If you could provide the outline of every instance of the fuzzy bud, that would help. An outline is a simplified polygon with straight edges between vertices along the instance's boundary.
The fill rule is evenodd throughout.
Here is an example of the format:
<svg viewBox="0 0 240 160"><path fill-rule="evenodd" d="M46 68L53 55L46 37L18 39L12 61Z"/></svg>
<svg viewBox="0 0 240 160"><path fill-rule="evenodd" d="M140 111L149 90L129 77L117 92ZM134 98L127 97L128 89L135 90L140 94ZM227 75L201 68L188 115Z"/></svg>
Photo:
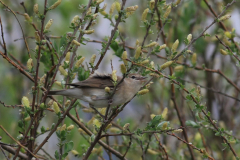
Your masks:
<svg viewBox="0 0 240 160"><path fill-rule="evenodd" d="M162 70L170 66L173 62L174 61L169 61L160 66L160 70Z"/></svg>
<svg viewBox="0 0 240 160"><path fill-rule="evenodd" d="M110 88L109 87L105 87L105 92L110 93Z"/></svg>
<svg viewBox="0 0 240 160"><path fill-rule="evenodd" d="M124 74L127 72L126 66L123 64L120 65L121 73Z"/></svg>
<svg viewBox="0 0 240 160"><path fill-rule="evenodd" d="M168 122L165 122L162 126L162 128L163 130L167 129L168 125Z"/></svg>
<svg viewBox="0 0 240 160"><path fill-rule="evenodd" d="M74 17L71 22L73 24L76 26L79 24L80 17L77 15L75 16Z"/></svg>
<svg viewBox="0 0 240 160"><path fill-rule="evenodd" d="M168 108L166 107L165 107L162 113L162 117L165 119L167 119Z"/></svg>
<svg viewBox="0 0 240 160"><path fill-rule="evenodd" d="M75 150L71 150L71 153L75 156L80 155L79 152L78 152Z"/></svg>
<svg viewBox="0 0 240 160"><path fill-rule="evenodd" d="M64 105L66 107L68 107L70 105L71 101L69 100L67 100Z"/></svg>
<svg viewBox="0 0 240 160"><path fill-rule="evenodd" d="M151 114L150 116L152 120L156 115L155 114Z"/></svg>
<svg viewBox="0 0 240 160"><path fill-rule="evenodd" d="M54 101L52 100L50 100L47 105L49 107L51 107L52 106Z"/></svg>
<svg viewBox="0 0 240 160"><path fill-rule="evenodd" d="M53 109L56 114L58 114L60 111L58 104L55 102L53 102Z"/></svg>
<svg viewBox="0 0 240 160"><path fill-rule="evenodd" d="M61 66L59 66L59 70L61 74L61 75L66 76L68 75L67 71Z"/></svg>
<svg viewBox="0 0 240 160"><path fill-rule="evenodd" d="M106 111L106 108L102 108L98 110L100 111L99 112L103 115L105 115Z"/></svg>
<svg viewBox="0 0 240 160"><path fill-rule="evenodd" d="M30 22L31 20L31 19L27 13L24 13L23 15L26 21Z"/></svg>
<svg viewBox="0 0 240 160"><path fill-rule="evenodd" d="M192 56L191 62L193 62L191 63L195 65L197 60L197 54L195 52Z"/></svg>
<svg viewBox="0 0 240 160"><path fill-rule="evenodd" d="M62 87L62 86L61 82L57 81L56 81L53 83L60 87Z"/></svg>
<svg viewBox="0 0 240 160"><path fill-rule="evenodd" d="M118 71L114 70L112 72L112 79L115 83L117 81L117 77L116 72Z"/></svg>
<svg viewBox="0 0 240 160"><path fill-rule="evenodd" d="M135 45L138 46L139 44L139 40L137 38Z"/></svg>
<svg viewBox="0 0 240 160"><path fill-rule="evenodd" d="M219 18L219 22L229 19L231 16L232 15L227 15L229 14L225 15Z"/></svg>
<svg viewBox="0 0 240 160"><path fill-rule="evenodd" d="M139 95L143 95L149 92L149 90L147 89L142 89L144 90L140 90L138 93Z"/></svg>
<svg viewBox="0 0 240 160"><path fill-rule="evenodd" d="M97 2L95 3L99 4L103 2L105 0L97 0Z"/></svg>
<svg viewBox="0 0 240 160"><path fill-rule="evenodd" d="M149 63L149 60L148 59L143 61L142 60L141 64L144 65Z"/></svg>
<svg viewBox="0 0 240 160"><path fill-rule="evenodd" d="M229 31L225 31L227 32L224 32L225 36L230 39L232 39L232 35Z"/></svg>
<svg viewBox="0 0 240 160"><path fill-rule="evenodd" d="M24 121L30 121L31 119L29 115L28 117L24 118Z"/></svg>
<svg viewBox="0 0 240 160"><path fill-rule="evenodd" d="M228 52L226 50L220 49L220 53L223 55L228 55Z"/></svg>
<svg viewBox="0 0 240 160"><path fill-rule="evenodd" d="M35 30L35 40L39 43L41 39L40 38L40 37L37 30L36 32Z"/></svg>
<svg viewBox="0 0 240 160"><path fill-rule="evenodd" d="M71 125L67 127L67 131L72 131L70 130L74 129L74 125Z"/></svg>
<svg viewBox="0 0 240 160"><path fill-rule="evenodd" d="M173 53L175 52L178 47L179 43L179 40L177 39L172 46L172 49L171 49Z"/></svg>
<svg viewBox="0 0 240 160"><path fill-rule="evenodd" d="M120 12L121 10L121 4L119 2L115 2L115 6L117 11Z"/></svg>
<svg viewBox="0 0 240 160"><path fill-rule="evenodd" d="M92 18L95 19L97 18L98 14L99 13L96 13L92 15Z"/></svg>
<svg viewBox="0 0 240 160"><path fill-rule="evenodd" d="M138 9L138 5L134 5L136 6L131 6L126 8L126 11L129 12L136 11Z"/></svg>
<svg viewBox="0 0 240 160"><path fill-rule="evenodd" d="M154 41L154 42L151 43L145 46L145 48L148 48L153 47L158 44L158 43Z"/></svg>
<svg viewBox="0 0 240 160"><path fill-rule="evenodd" d="M53 22L53 20L51 18L47 23L45 27L45 30L48 30L51 26Z"/></svg>
<svg viewBox="0 0 240 160"><path fill-rule="evenodd" d="M146 8L143 13L142 16L142 21L145 22L146 20L147 15L149 11L149 8Z"/></svg>
<svg viewBox="0 0 240 160"><path fill-rule="evenodd" d="M155 0L151 0L149 6L151 10L155 7Z"/></svg>
<svg viewBox="0 0 240 160"><path fill-rule="evenodd" d="M81 57L75 64L75 67L78 68L79 68L81 64L82 64L85 59L85 57Z"/></svg>
<svg viewBox="0 0 240 160"><path fill-rule="evenodd" d="M46 74L44 74L40 79L40 85L43 85L45 82L46 78Z"/></svg>
<svg viewBox="0 0 240 160"><path fill-rule="evenodd" d="M79 128L78 127L78 132L81 134L86 134L86 133L83 129Z"/></svg>
<svg viewBox="0 0 240 160"><path fill-rule="evenodd" d="M39 10L38 9L38 4L35 4L33 10L35 14L38 14Z"/></svg>
<svg viewBox="0 0 240 160"><path fill-rule="evenodd" d="M129 129L130 124L128 123L126 123L123 127L123 131L125 131Z"/></svg>
<svg viewBox="0 0 240 160"><path fill-rule="evenodd" d="M62 131L66 129L66 124L63 124L60 128L59 130Z"/></svg>
<svg viewBox="0 0 240 160"><path fill-rule="evenodd" d="M177 6L181 1L182 0L178 0L175 2L175 6Z"/></svg>
<svg viewBox="0 0 240 160"><path fill-rule="evenodd" d="M60 5L60 4L62 0L57 0L57 2L55 2L51 7L50 5L49 10L54 9L59 5Z"/></svg>
<svg viewBox="0 0 240 160"><path fill-rule="evenodd" d="M96 53L95 55L94 53L90 59L90 62L89 63L93 65L95 61L96 57Z"/></svg>
<svg viewBox="0 0 240 160"><path fill-rule="evenodd" d="M115 133L121 132L121 130L120 129L115 127L111 127L109 130L110 132Z"/></svg>
<svg viewBox="0 0 240 160"><path fill-rule="evenodd" d="M127 51L124 51L121 58L122 58L123 61L126 66L128 63L126 59L127 59Z"/></svg>
<svg viewBox="0 0 240 160"><path fill-rule="evenodd" d="M89 7L87 12L86 15L91 15L92 13L92 9L93 8Z"/></svg>
<svg viewBox="0 0 240 160"><path fill-rule="evenodd" d="M192 34L189 34L187 37L188 43L190 43L192 39Z"/></svg>
<svg viewBox="0 0 240 160"><path fill-rule="evenodd" d="M112 127L112 126L111 122L110 125L109 123L105 129L105 131Z"/></svg>
<svg viewBox="0 0 240 160"><path fill-rule="evenodd" d="M65 61L70 61L70 58L71 52L67 52L65 59Z"/></svg>
<svg viewBox="0 0 240 160"><path fill-rule="evenodd" d="M176 130L172 131L176 133L180 133L184 130L180 129L176 129L178 130Z"/></svg>
<svg viewBox="0 0 240 160"><path fill-rule="evenodd" d="M71 42L78 46L82 45L76 40L74 40Z"/></svg>
<svg viewBox="0 0 240 160"><path fill-rule="evenodd" d="M109 14L111 17L115 9L115 3L113 3L110 8L109 13Z"/></svg>
<svg viewBox="0 0 240 160"><path fill-rule="evenodd" d="M104 11L106 8L107 6L106 2L101 10L102 11Z"/></svg>
<svg viewBox="0 0 240 160"><path fill-rule="evenodd" d="M176 72L181 72L182 71L184 67L181 65L179 65L175 67L174 70Z"/></svg>
<svg viewBox="0 0 240 160"><path fill-rule="evenodd" d="M85 29L84 34L90 34L94 33L94 30L86 30Z"/></svg>
<svg viewBox="0 0 240 160"><path fill-rule="evenodd" d="M28 108L30 108L30 103L27 97L23 96L22 101L22 105Z"/></svg>
<svg viewBox="0 0 240 160"><path fill-rule="evenodd" d="M166 11L163 16L165 20L167 17L168 17L171 11L171 6L168 6L167 10Z"/></svg>
<svg viewBox="0 0 240 160"><path fill-rule="evenodd" d="M91 108L85 108L81 110L84 112L87 113L94 113L95 111Z"/></svg>
<svg viewBox="0 0 240 160"><path fill-rule="evenodd" d="M93 121L93 125L94 125L98 128L100 128L102 124L101 123L98 119L94 119Z"/></svg>
<svg viewBox="0 0 240 160"><path fill-rule="evenodd" d="M101 11L100 14L103 14L101 15L106 16L107 14L107 12L105 11Z"/></svg>
<svg viewBox="0 0 240 160"><path fill-rule="evenodd" d="M141 46L138 46L136 50L135 55L134 54L135 59L138 59L140 57L141 53Z"/></svg>
<svg viewBox="0 0 240 160"><path fill-rule="evenodd" d="M154 73L151 73L148 75L158 78L161 76L158 74Z"/></svg>
<svg viewBox="0 0 240 160"><path fill-rule="evenodd" d="M150 64L151 68L155 69L155 65L153 61L151 61Z"/></svg>
<svg viewBox="0 0 240 160"><path fill-rule="evenodd" d="M160 50L164 49L168 46L165 44L164 44L160 46L159 49Z"/></svg>
<svg viewBox="0 0 240 160"><path fill-rule="evenodd" d="M157 152L151 149L147 149L147 152L151 155L158 155L160 153L158 152Z"/></svg>
<svg viewBox="0 0 240 160"><path fill-rule="evenodd" d="M28 70L31 70L33 67L33 62L32 58L29 58L27 62L27 66Z"/></svg>

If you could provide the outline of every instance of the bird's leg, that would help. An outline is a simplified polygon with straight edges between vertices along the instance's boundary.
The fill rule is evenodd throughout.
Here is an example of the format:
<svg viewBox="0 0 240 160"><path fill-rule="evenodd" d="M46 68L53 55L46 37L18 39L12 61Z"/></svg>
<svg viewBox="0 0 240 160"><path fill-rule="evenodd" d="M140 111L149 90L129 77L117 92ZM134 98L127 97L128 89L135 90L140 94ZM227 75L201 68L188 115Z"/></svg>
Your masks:
<svg viewBox="0 0 240 160"><path fill-rule="evenodd" d="M89 104L90 107L97 113L104 119L104 115L101 114L93 105Z"/></svg>

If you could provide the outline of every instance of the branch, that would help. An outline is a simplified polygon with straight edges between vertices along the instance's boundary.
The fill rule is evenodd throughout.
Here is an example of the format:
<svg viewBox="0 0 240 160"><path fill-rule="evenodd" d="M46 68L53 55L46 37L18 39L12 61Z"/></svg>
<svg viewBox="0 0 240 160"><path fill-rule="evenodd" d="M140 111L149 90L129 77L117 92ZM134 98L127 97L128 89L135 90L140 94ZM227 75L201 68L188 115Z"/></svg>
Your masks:
<svg viewBox="0 0 240 160"><path fill-rule="evenodd" d="M222 16L229 7L237 1L235 0L234 0L230 3L228 3L224 10L215 18L217 19L213 19L215 20L208 26L195 38L178 54L171 60L175 60L179 57L190 47L191 47L194 42L201 37L205 35L204 34L212 25L216 23L218 18Z"/></svg>
<svg viewBox="0 0 240 160"><path fill-rule="evenodd" d="M28 45L26 39L25 35L24 34L23 29L16 15L16 13L5 4L0 0L0 3L10 10L13 14L17 21L21 29L24 40L28 53L29 57L31 57Z"/></svg>
<svg viewBox="0 0 240 160"><path fill-rule="evenodd" d="M111 35L109 39L105 49L101 54L101 56L98 61L95 67L93 68L92 72L93 74L95 70L97 70L107 51L111 43L116 31L117 31L117 28L121 20L122 14L122 12L124 8L126 1L127 0L122 0L121 12L120 10L120 12L117 20L113 30L111 31Z"/></svg>
<svg viewBox="0 0 240 160"><path fill-rule="evenodd" d="M4 37L4 35L2 23L1 16L0 17L0 22L1 30L1 34L3 42L3 46L5 53L6 56L7 54L7 49Z"/></svg>

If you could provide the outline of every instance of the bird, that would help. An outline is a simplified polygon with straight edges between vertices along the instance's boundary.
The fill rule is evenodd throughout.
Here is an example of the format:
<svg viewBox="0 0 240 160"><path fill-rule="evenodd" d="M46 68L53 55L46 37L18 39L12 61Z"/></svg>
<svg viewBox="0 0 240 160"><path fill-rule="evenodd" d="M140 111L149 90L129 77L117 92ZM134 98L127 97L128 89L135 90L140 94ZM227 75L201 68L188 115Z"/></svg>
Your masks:
<svg viewBox="0 0 240 160"><path fill-rule="evenodd" d="M87 79L83 81L78 82L69 84L65 84L74 87L72 88L61 90L53 90L48 92L48 95L61 95L79 99L89 103L89 106L92 107L99 108L103 108L108 107L109 103L109 93L105 91L105 88L108 87L112 90L114 89L114 82L112 78L111 74L108 74L94 73ZM117 106L125 103L131 100L138 91L139 91L146 81L146 77L143 76L139 74L134 73L130 73L126 78L124 78L123 82L118 85L114 94L111 100L110 107ZM122 77L117 76L117 82L121 81Z"/></svg>

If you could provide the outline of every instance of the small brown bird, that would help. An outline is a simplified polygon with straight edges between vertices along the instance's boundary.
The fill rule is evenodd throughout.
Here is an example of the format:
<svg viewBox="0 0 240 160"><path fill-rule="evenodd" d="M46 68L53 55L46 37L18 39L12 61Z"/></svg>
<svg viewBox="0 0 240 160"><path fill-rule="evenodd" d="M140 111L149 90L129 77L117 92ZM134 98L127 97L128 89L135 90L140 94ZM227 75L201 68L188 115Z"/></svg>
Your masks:
<svg viewBox="0 0 240 160"><path fill-rule="evenodd" d="M115 88L114 87L114 86L111 74L102 74L96 73L92 75L87 79L76 83L68 84L65 85L75 86L73 88L63 90L49 91L48 95L60 95L67 96L79 99L89 103L91 107L92 106L98 108L103 108L108 106L109 100L108 102L109 95L110 94L105 91L105 87L109 87L111 89ZM129 74L124 80L118 87L113 97L112 98L112 102L110 106L115 106L120 105L132 99L133 97L140 89L146 81L146 78L139 74ZM122 78L123 77L117 77L117 82L119 82Z"/></svg>

